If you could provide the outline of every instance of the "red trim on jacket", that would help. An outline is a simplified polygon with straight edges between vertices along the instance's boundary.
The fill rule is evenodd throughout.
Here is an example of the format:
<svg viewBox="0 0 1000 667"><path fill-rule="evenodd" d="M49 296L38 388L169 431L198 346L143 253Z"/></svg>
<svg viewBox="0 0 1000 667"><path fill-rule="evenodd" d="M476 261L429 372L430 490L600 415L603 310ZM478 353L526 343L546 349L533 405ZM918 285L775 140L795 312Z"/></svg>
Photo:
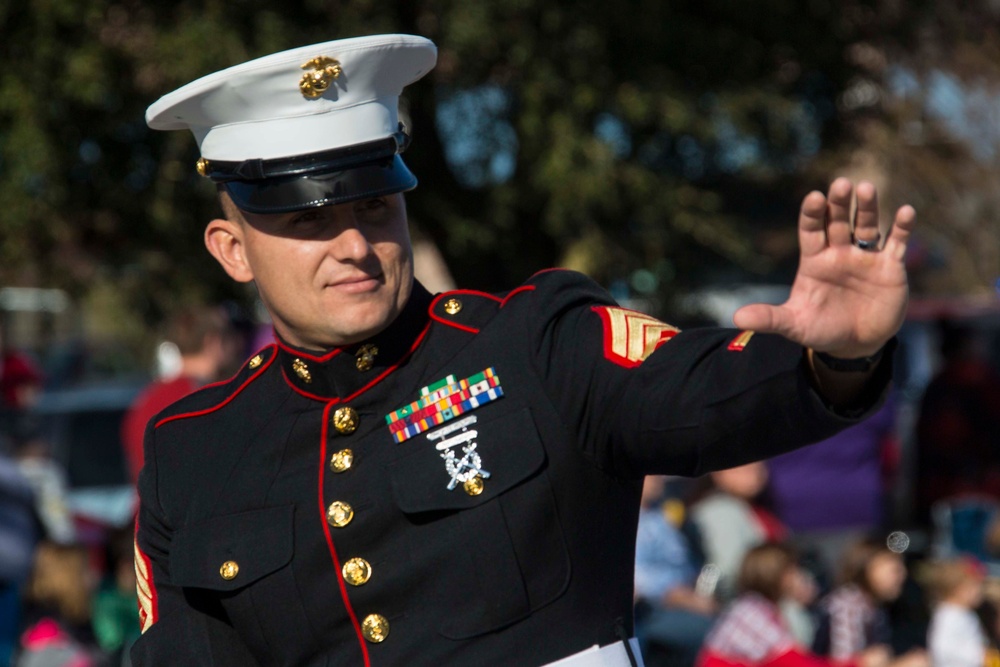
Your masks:
<svg viewBox="0 0 1000 667"><path fill-rule="evenodd" d="M154 428L158 428L166 423L177 420L209 414L220 409L229 403L268 368L277 357L276 351L262 366L231 394L218 404L209 408L197 411L175 415L162 419L154 425ZM230 382L232 379L220 383L216 383L203 388L198 391L202 391L209 387L216 386ZM276 347L276 345L271 345L267 347ZM261 352L267 349L265 346Z"/></svg>
<svg viewBox="0 0 1000 667"><path fill-rule="evenodd" d="M355 631L361 648L365 667L370 667L370 660L365 639L361 631L361 627L351 604L342 574L341 565L333 542L329 524L326 518L326 505L324 495L324 481L326 468L328 431L330 421L329 414L330 410L340 399L329 402L325 407L322 421L318 486L318 500L320 519L328 549L331 556L342 600Z"/></svg>
<svg viewBox="0 0 1000 667"><path fill-rule="evenodd" d="M500 308L503 308L508 302L511 298L521 293L528 291L532 291L536 289L536 285L522 285L508 293L502 300L500 304Z"/></svg>
<svg viewBox="0 0 1000 667"><path fill-rule="evenodd" d="M324 362L329 360L338 355L344 351L344 347L337 347L330 351L320 356L316 356L290 347L282 342L276 336L276 345L283 350L290 354L316 362Z"/></svg>
<svg viewBox="0 0 1000 667"><path fill-rule="evenodd" d="M435 296L428 308L428 312L431 319L439 323L464 331L475 334L481 331L477 328L471 327L456 323L438 316L434 310L440 300L444 298L456 295L472 295L486 298L502 304L503 300L491 294L474 290L461 289L442 293Z"/></svg>
<svg viewBox="0 0 1000 667"><path fill-rule="evenodd" d="M337 397L332 399L329 397L324 397L307 392L298 387L290 381L284 369L282 369L282 376L287 384L295 391L301 395L312 400L323 401L332 401L332 404L343 402L347 402L353 400L380 382L397 369L420 345L431 327L429 322L417 337L411 347L396 363L389 367L367 384L354 393L344 398Z"/></svg>
<svg viewBox="0 0 1000 667"><path fill-rule="evenodd" d="M551 272L570 271L570 269L563 268L559 267L551 267L549 268L543 269L536 272L529 277L529 281L540 275Z"/></svg>

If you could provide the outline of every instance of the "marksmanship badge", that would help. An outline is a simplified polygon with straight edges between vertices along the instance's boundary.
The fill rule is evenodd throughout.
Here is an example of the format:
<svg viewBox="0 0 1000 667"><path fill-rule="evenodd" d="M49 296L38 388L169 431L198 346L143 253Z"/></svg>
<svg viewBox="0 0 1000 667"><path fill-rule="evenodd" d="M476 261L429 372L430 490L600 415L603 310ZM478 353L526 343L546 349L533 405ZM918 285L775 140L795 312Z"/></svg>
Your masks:
<svg viewBox="0 0 1000 667"><path fill-rule="evenodd" d="M478 477L485 479L490 478L490 473L482 468L482 460L476 450L478 433L476 430L469 430L469 427L477 422L477 417L473 415L462 419L455 423L428 434L427 437L429 441L442 440L435 445L445 462L446 470L451 478L447 486L448 491L453 490L460 482L464 485ZM455 454L455 448L462 446L463 456L459 457ZM457 431L457 435L448 438Z"/></svg>

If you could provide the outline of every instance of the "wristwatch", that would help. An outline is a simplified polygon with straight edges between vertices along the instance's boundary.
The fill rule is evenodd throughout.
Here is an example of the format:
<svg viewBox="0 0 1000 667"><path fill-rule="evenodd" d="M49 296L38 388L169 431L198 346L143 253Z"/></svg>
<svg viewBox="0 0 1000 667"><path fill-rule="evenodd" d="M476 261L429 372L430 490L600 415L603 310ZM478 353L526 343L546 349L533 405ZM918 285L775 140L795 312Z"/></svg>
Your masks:
<svg viewBox="0 0 1000 667"><path fill-rule="evenodd" d="M865 357L847 359L835 357L823 352L813 351L813 357L821 362L829 369L838 372L852 372L861 373L871 371L879 361L883 355L885 345L873 354Z"/></svg>

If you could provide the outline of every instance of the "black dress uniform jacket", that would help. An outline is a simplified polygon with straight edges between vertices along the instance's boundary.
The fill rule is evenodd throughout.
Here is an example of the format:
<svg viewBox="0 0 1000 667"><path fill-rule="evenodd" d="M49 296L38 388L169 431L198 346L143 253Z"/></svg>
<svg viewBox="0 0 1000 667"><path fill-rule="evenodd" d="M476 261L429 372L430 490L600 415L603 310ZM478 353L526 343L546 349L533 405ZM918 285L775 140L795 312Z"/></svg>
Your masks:
<svg viewBox="0 0 1000 667"><path fill-rule="evenodd" d="M577 273L549 270L503 296L462 290L433 297L418 285L398 320L368 343L378 349L370 368L361 371L360 344L319 355L280 344L262 350L233 380L200 390L153 418L147 431L135 545L144 633L131 651L135 665L350 665L542 665L594 645L612 643L631 630L634 543L642 475L649 473L694 475L766 457L824 438L857 421L832 412L811 386L802 349L783 338L721 329L676 330L639 314L619 309L603 290ZM469 378L492 368L503 395L472 410L483 483L470 493L453 479L427 431L397 443L385 416L419 399L420 389L447 377ZM884 361L857 418L873 408L888 384L889 364ZM353 408L357 429L342 435L333 422L338 408Z"/></svg>

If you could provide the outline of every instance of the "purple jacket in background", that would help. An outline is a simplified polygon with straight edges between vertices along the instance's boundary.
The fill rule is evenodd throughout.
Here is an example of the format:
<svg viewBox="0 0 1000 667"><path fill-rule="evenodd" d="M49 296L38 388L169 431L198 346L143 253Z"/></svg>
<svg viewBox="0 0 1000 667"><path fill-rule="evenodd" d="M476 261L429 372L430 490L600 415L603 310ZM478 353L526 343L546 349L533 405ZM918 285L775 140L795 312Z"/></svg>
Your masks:
<svg viewBox="0 0 1000 667"><path fill-rule="evenodd" d="M878 529L883 523L883 502L882 449L887 439L895 438L895 407L891 399L869 419L817 444L768 460L770 475L770 493L777 516L793 531L852 529Z"/></svg>

